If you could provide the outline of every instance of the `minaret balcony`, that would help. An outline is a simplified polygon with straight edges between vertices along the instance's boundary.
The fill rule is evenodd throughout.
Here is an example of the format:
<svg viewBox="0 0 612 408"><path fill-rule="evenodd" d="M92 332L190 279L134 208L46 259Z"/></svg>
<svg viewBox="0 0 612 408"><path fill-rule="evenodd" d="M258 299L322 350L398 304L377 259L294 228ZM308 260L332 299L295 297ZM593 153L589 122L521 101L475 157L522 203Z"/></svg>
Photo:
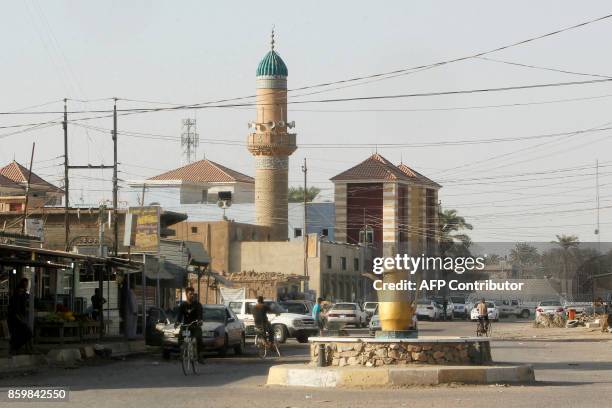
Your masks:
<svg viewBox="0 0 612 408"><path fill-rule="evenodd" d="M254 155L290 155L297 149L296 140L296 134L294 134L283 132L259 132L248 135L247 142L247 149Z"/></svg>

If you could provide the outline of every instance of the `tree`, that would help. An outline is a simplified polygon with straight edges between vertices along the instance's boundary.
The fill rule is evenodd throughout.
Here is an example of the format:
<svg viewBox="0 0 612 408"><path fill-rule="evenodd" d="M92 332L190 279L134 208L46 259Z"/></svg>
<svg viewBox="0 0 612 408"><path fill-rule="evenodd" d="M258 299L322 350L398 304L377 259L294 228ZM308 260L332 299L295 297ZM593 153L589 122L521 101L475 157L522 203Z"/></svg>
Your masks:
<svg viewBox="0 0 612 408"><path fill-rule="evenodd" d="M299 202L304 202L304 187L289 187L288 194L288 201L292 203ZM307 188L306 193L306 198L307 202L313 201L321 191L318 187L312 186Z"/></svg>
<svg viewBox="0 0 612 408"><path fill-rule="evenodd" d="M540 256L536 248L524 242L518 242L515 246L510 252L510 260L513 266L516 266L520 273L520 277L524 277L525 273L525 269L530 267L533 268L539 262Z"/></svg>
<svg viewBox="0 0 612 408"><path fill-rule="evenodd" d="M577 248L579 244L578 236L573 235L556 235L557 241L551 241L560 247L562 251L563 265L562 281L561 285L562 291L566 296L571 292L571 287L568 288L569 270L569 259L573 249Z"/></svg>
<svg viewBox="0 0 612 408"><path fill-rule="evenodd" d="M467 223L464 217L458 215L457 211L452 209L440 211L438 215L439 219L440 247L442 255L449 255L464 256L469 255L469 247L472 242L470 237L466 234L460 232L464 230L472 230L473 228L472 224Z"/></svg>

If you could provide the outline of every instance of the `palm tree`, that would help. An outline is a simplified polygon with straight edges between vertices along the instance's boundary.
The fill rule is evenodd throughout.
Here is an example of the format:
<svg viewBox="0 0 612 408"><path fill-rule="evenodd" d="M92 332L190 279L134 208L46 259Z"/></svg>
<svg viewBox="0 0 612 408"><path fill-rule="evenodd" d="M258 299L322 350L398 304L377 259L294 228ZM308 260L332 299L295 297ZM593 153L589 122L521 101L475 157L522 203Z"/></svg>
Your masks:
<svg viewBox="0 0 612 408"><path fill-rule="evenodd" d="M288 201L293 203L294 202L304 202L304 187L289 187L288 194ZM313 201L320 192L320 188L312 186L306 189L306 198L307 202Z"/></svg>
<svg viewBox="0 0 612 408"><path fill-rule="evenodd" d="M562 234L560 235L556 235L557 241L552 241L552 243L556 244L562 249L563 265L563 277L561 289L566 296L568 293L568 277L569 273L568 269L568 257L572 249L578 247L579 243L578 237L574 235L568 235Z"/></svg>
<svg viewBox="0 0 612 408"><path fill-rule="evenodd" d="M519 268L520 272L520 277L523 277L526 267L535 265L540 257L540 256L536 248L524 242L518 242L515 246L510 252L510 261Z"/></svg>
<svg viewBox="0 0 612 408"><path fill-rule="evenodd" d="M464 217L458 215L456 210L450 209L448 210L440 211L438 215L439 219L440 245L441 254L444 254L452 248L462 247L466 251L472 243L471 239L466 233L458 233L463 230L472 230L473 228L472 224L467 223Z"/></svg>

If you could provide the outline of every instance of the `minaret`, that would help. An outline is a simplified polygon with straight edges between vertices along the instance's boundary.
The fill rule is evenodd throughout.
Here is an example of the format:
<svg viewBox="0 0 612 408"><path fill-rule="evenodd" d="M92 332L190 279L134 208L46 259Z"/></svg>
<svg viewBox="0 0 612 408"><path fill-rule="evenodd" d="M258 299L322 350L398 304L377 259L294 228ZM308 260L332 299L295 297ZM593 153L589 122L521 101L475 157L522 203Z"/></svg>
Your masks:
<svg viewBox="0 0 612 408"><path fill-rule="evenodd" d="M277 241L283 241L288 239L288 168L289 157L296 149L296 135L287 132L287 128L294 128L294 123L287 123L287 81L288 71L286 65L274 49L274 29L271 36L271 49L264 57L259 64L256 73L256 106L257 116L256 121L249 123L249 127L255 132L249 135L247 141L248 149L255 157L255 192L256 224L271 227L270 240Z"/></svg>

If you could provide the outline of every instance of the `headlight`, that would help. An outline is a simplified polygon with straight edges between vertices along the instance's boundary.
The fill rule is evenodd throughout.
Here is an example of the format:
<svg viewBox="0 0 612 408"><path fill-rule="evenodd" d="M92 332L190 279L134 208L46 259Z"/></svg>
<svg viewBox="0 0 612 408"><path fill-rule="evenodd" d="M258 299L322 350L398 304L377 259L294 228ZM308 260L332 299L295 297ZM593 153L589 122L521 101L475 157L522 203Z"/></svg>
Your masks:
<svg viewBox="0 0 612 408"><path fill-rule="evenodd" d="M302 324L302 323L300 319L296 319L292 321L292 325L295 326L301 326Z"/></svg>

